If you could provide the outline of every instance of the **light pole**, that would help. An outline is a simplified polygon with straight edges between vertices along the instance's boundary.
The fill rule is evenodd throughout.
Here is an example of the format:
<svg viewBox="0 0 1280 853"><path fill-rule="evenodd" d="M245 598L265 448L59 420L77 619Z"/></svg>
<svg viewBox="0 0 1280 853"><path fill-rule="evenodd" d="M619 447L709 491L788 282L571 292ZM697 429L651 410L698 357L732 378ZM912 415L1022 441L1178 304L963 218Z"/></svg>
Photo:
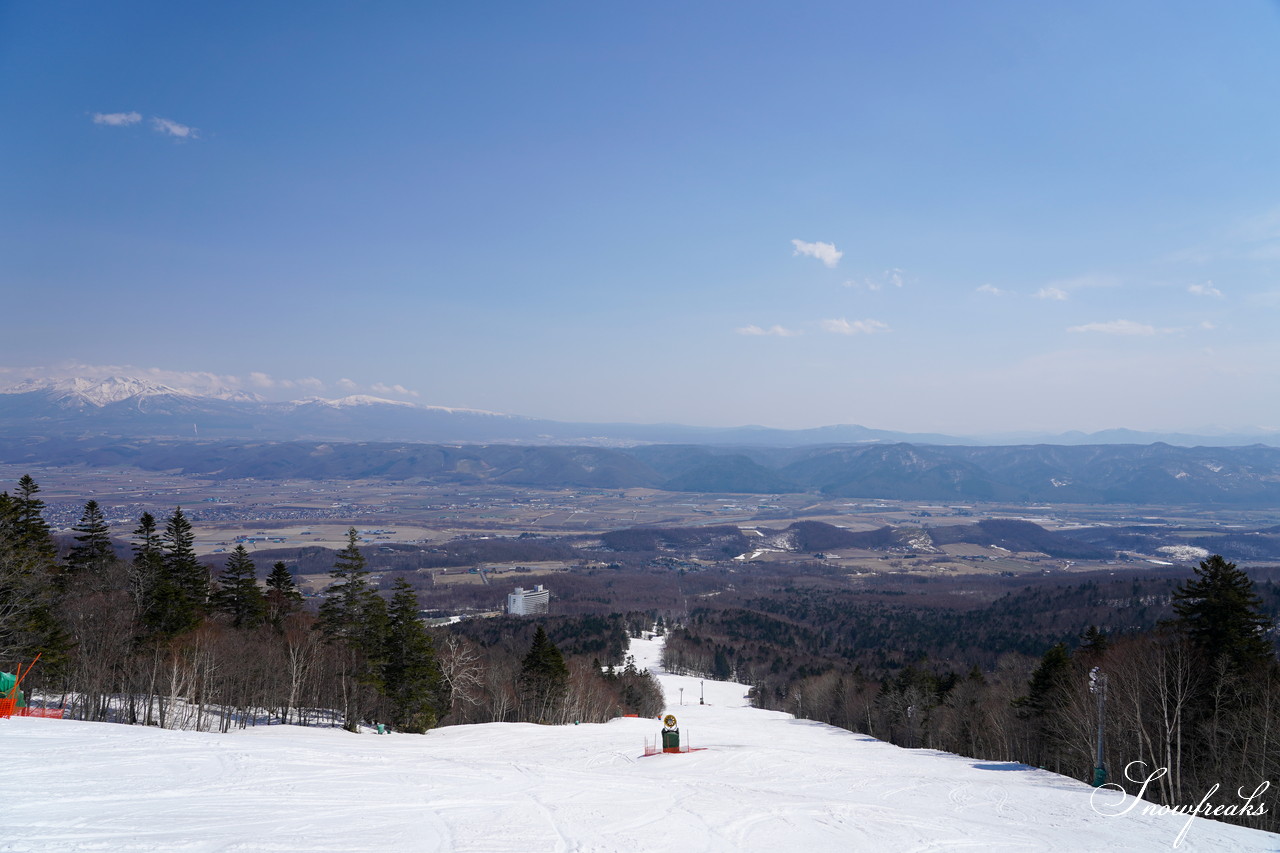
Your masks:
<svg viewBox="0 0 1280 853"><path fill-rule="evenodd" d="M704 682L700 680L700 705L705 705L705 693Z"/></svg>
<svg viewBox="0 0 1280 853"><path fill-rule="evenodd" d="M1092 786L1096 788L1106 784L1107 773L1103 763L1103 757L1107 676L1096 666L1091 669L1089 677L1089 690L1096 695L1098 721L1097 726L1096 758Z"/></svg>

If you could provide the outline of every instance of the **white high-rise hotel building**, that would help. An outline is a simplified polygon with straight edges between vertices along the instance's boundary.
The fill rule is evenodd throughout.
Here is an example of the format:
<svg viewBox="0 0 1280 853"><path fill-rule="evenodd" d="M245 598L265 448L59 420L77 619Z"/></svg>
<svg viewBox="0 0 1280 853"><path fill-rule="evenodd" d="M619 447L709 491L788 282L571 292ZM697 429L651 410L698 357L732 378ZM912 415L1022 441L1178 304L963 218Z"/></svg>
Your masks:
<svg viewBox="0 0 1280 853"><path fill-rule="evenodd" d="M512 615L527 615L544 614L548 612L549 604L549 590L538 584L533 590L528 590L518 587L507 597L507 612Z"/></svg>

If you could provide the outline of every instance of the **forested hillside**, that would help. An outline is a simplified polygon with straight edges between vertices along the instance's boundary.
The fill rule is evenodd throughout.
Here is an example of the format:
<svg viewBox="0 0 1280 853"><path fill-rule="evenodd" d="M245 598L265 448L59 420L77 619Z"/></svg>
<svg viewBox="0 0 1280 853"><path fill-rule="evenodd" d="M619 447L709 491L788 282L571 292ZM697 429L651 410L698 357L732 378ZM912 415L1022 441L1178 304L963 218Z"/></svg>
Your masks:
<svg viewBox="0 0 1280 853"><path fill-rule="evenodd" d="M1168 771L1147 798L1174 805L1219 783L1224 789L1251 791L1280 772L1280 747L1273 734L1280 725L1280 669L1277 665L1275 620L1280 610L1280 592L1273 569L1259 586L1232 564L1211 556L1188 578L1101 578L1057 586L1026 586L984 603L946 605L922 590L843 591L818 577L794 578L771 594L717 599L717 605L697 607L668 637L664 661L674 671L750 682L754 704L862 732L905 746L941 749L985 759L1023 761L1086 780L1094 778L1098 691L1105 691L1106 749L1103 768L1132 793L1142 787L1123 777L1124 768L1136 760ZM1269 814L1246 822L1275 831L1280 824Z"/></svg>
<svg viewBox="0 0 1280 853"><path fill-rule="evenodd" d="M411 733L455 722L530 720L549 723L607 719L625 712L651 713L661 698L648 676L625 667L623 616L583 621L551 619L531 634L527 623L493 619L480 637L423 628L419 596L406 576L386 577L381 589L374 583L353 527L344 550L330 553L330 583L318 607L307 607L287 564L278 560L266 575L241 544L215 570L194 554L192 524L179 506L161 523L145 512L133 534L130 559L119 558L96 500L88 502L71 542L56 544L44 519L38 483L23 476L13 494L0 493L0 663L8 672L40 655L40 663L25 686L52 698L75 718L203 729L285 722L356 727L380 723Z"/></svg>

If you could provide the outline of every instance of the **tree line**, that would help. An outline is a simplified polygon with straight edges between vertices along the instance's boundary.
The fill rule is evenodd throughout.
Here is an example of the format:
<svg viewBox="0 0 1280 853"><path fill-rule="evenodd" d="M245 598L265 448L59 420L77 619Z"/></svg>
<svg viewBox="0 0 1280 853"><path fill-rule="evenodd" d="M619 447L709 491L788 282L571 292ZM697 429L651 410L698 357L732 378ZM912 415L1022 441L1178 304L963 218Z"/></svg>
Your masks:
<svg viewBox="0 0 1280 853"><path fill-rule="evenodd" d="M661 693L647 673L620 672L565 657L541 629L523 652L503 643L486 644L423 626L417 594L405 575L396 577L385 594L373 583L354 528L348 530L346 547L334 556L331 582L317 609L308 606L285 562L276 562L261 582L252 556L239 544L216 575L195 553L193 524L178 506L162 522L143 512L124 556L119 553L98 502L88 501L69 541L57 542L44 518L39 486L25 475L13 491L0 493L0 665L9 668L40 653L42 662L26 686L66 707L69 717L181 728L219 729L273 722L357 728L379 722L404 732L422 732L441 724L481 721L599 722L622 713L661 710Z"/></svg>
<svg viewBox="0 0 1280 853"><path fill-rule="evenodd" d="M1263 782L1280 783L1280 672L1274 644L1275 628L1250 577L1234 564L1213 555L1170 592L1171 617L1149 629L1110 634L1091 625L1070 642L1056 642L1037 658L1007 650L991 666L956 669L910 653L907 664L879 672L851 662L860 639L830 636L830 623L798 624L772 613L746 610L700 615L670 632L663 658L668 670L749 682L754 704L864 733L905 747L938 749L986 760L1024 763L1094 782L1098 724L1105 731L1103 765L1108 780L1137 795L1151 774L1158 774L1142 794L1166 806L1193 805L1216 789L1214 803L1240 803L1235 791L1253 792ZM1274 809L1258 814L1223 818L1270 831L1280 830ZM805 646L832 650L824 660L804 653Z"/></svg>

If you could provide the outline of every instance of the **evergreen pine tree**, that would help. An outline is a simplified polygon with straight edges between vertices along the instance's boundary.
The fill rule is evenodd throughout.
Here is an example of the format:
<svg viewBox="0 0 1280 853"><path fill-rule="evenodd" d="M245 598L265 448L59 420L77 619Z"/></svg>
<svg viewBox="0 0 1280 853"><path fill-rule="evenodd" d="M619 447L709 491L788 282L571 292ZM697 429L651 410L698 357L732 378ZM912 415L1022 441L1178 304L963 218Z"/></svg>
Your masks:
<svg viewBox="0 0 1280 853"><path fill-rule="evenodd" d="M214 610L231 617L233 628L254 628L263 621L266 609L266 600L256 581L256 567L243 545L238 544L227 561L225 568L218 580L218 587L211 597L211 603Z"/></svg>
<svg viewBox="0 0 1280 853"><path fill-rule="evenodd" d="M724 647L716 646L713 662L712 677L717 680L726 681L732 677L732 667L730 663Z"/></svg>
<svg viewBox="0 0 1280 853"><path fill-rule="evenodd" d="M1265 634L1273 625L1262 609L1262 602L1247 574L1220 556L1214 555L1201 562L1195 570L1195 577L1181 584L1173 595L1173 606L1178 618L1174 622L1207 662L1225 657L1231 669L1239 674L1275 661L1275 652Z"/></svg>
<svg viewBox="0 0 1280 853"><path fill-rule="evenodd" d="M89 500L85 505L79 521L74 527L76 545L72 547L67 559L68 566L72 572L99 575L116 559L110 536L110 531L103 514L96 500Z"/></svg>
<svg viewBox="0 0 1280 853"><path fill-rule="evenodd" d="M150 632L162 630L162 618L161 600L170 600L174 593L169 589L164 569L164 552L155 517L144 511L139 520L139 525L133 532L134 541L132 548L134 556L129 570L130 594L133 599L136 619Z"/></svg>
<svg viewBox="0 0 1280 853"><path fill-rule="evenodd" d="M350 528L347 535L348 545L336 555L334 568L329 575L335 580L326 591L326 597L319 609L318 626L329 641L342 641L370 651L370 634L367 624L371 600L378 597L367 580L368 572L365 559L358 548L358 535L355 528Z"/></svg>
<svg viewBox="0 0 1280 853"><path fill-rule="evenodd" d="M320 607L316 626L324 635L327 641L338 646L344 701L345 728L355 731L369 705L370 692L381 689L381 665L387 616L385 603L368 582L365 560L358 547L358 535L355 528L349 528L347 547L337 555L331 576L335 581L326 592L326 598Z"/></svg>
<svg viewBox="0 0 1280 853"><path fill-rule="evenodd" d="M158 589L159 594L157 603L161 610L160 623L165 633L175 634L190 630L198 625L207 608L209 587L208 570L199 561L194 550L194 531L180 507L168 519L161 539L164 551L162 574Z"/></svg>
<svg viewBox="0 0 1280 853"><path fill-rule="evenodd" d="M30 475L23 475L18 482L16 493L10 500L9 514L11 518L13 536L19 549L27 552L52 565L56 557L56 549L53 542L50 529L43 516L44 502L35 496L41 489Z"/></svg>
<svg viewBox="0 0 1280 853"><path fill-rule="evenodd" d="M29 659L39 647L39 627L49 610L53 590L42 560L21 547L14 532L13 502L7 493L0 493L0 660Z"/></svg>
<svg viewBox="0 0 1280 853"><path fill-rule="evenodd" d="M1108 636L1095 625L1091 625L1081 636L1082 643L1077 652L1081 660L1091 665L1099 661L1106 652L1110 644Z"/></svg>
<svg viewBox="0 0 1280 853"><path fill-rule="evenodd" d="M285 563L279 560L273 566L266 580L267 589L265 594L266 618L270 623L278 628L282 626L284 620L288 615L302 609L303 597Z"/></svg>
<svg viewBox="0 0 1280 853"><path fill-rule="evenodd" d="M0 494L0 654L29 658L38 652L42 655L42 670L46 676L54 676L66 664L71 647L71 639L55 617L57 570L56 551L48 525L43 516L44 502L35 497L40 488L28 474L19 479L16 495Z"/></svg>
<svg viewBox="0 0 1280 853"><path fill-rule="evenodd" d="M442 715L448 711L442 675L431 639L418 617L419 605L417 596L409 582L402 577L393 584L393 595L388 609L383 670L383 692L390 702L393 726L402 731L421 733L434 726Z"/></svg>
<svg viewBox="0 0 1280 853"><path fill-rule="evenodd" d="M1031 716L1043 716L1058 704L1056 695L1066 683L1071 671L1071 659L1065 643L1058 643L1045 653L1030 679L1028 695L1019 700L1017 704L1026 709Z"/></svg>
<svg viewBox="0 0 1280 853"><path fill-rule="evenodd" d="M519 681L521 696L529 720L535 722L552 722L567 692L568 680L568 669L561 653L539 624L529 651L523 660Z"/></svg>

